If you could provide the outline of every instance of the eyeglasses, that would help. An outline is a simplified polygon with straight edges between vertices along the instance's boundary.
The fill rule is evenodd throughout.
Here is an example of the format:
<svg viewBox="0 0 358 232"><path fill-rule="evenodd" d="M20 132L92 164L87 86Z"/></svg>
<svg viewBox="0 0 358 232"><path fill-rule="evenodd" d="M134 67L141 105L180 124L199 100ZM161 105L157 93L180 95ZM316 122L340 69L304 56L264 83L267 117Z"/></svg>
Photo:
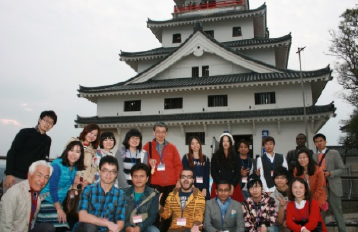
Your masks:
<svg viewBox="0 0 358 232"><path fill-rule="evenodd" d="M189 176L183 175L182 176L181 174L181 179L191 179L194 177L190 175Z"/></svg>
<svg viewBox="0 0 358 232"><path fill-rule="evenodd" d="M230 191L229 189L218 189L216 190L220 193L225 192L226 193Z"/></svg>
<svg viewBox="0 0 358 232"><path fill-rule="evenodd" d="M109 174L113 175L116 175L117 173L117 171L115 170L110 170L104 169L100 171L103 172L105 174L111 173Z"/></svg>
<svg viewBox="0 0 358 232"><path fill-rule="evenodd" d="M43 121L47 124L51 126L55 125L54 124L53 122L43 118L42 121Z"/></svg>

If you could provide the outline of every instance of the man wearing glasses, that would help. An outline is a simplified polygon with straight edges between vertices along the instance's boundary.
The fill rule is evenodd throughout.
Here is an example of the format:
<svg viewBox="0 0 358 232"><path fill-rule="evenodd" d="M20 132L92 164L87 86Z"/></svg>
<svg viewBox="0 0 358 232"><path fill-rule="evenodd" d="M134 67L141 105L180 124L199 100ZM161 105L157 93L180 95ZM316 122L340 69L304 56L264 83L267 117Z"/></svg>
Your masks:
<svg viewBox="0 0 358 232"><path fill-rule="evenodd" d="M216 189L216 193L217 197L212 199L208 201L205 211L204 229L208 232L214 232L218 231L229 232L245 232L245 227L243 218L242 207L240 203L230 198L231 184L227 181L223 180L217 183Z"/></svg>
<svg viewBox="0 0 358 232"><path fill-rule="evenodd" d="M193 187L194 181L193 176L193 172L188 167L182 170L180 177L180 188L176 188L170 193L165 202L165 206L160 208L159 213L162 218L167 219L172 216L172 221L170 226L169 231L190 231L194 232L199 231L199 229L202 225L204 215L205 205L205 199L198 188Z"/></svg>
<svg viewBox="0 0 358 232"><path fill-rule="evenodd" d="M27 178L27 173L30 166L33 162L40 160L44 160L49 161L49 156L51 143L51 139L46 133L56 124L57 120L57 116L54 111L44 111L41 113L36 126L32 128L27 128L21 129L14 139L6 157L6 167L5 174L6 176L3 182L3 190L4 192L12 186L17 183Z"/></svg>
<svg viewBox="0 0 358 232"><path fill-rule="evenodd" d="M105 156L100 161L99 167L100 171L100 183L89 185L83 191L79 204L79 222L75 225L74 232L93 232L106 231L119 232L124 228L125 210L125 196L123 191L114 186L114 182L117 176L118 168L118 163L117 159L111 156Z"/></svg>

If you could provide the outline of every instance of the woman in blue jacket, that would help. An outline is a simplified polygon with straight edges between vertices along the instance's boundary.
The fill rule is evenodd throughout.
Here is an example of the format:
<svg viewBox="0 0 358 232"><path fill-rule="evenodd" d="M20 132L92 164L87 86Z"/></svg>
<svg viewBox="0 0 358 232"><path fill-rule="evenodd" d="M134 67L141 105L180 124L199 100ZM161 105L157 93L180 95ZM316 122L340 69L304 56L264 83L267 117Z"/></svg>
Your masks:
<svg viewBox="0 0 358 232"><path fill-rule="evenodd" d="M77 171L85 170L84 163L84 149L82 143L79 141L73 141L69 143L60 157L54 160L51 164L54 169L53 173L46 186L42 190L40 194L40 198L44 198L41 204L40 211L37 218L37 222L40 223L42 222L51 223L56 227L56 231L61 231L60 227L64 227L69 228L66 215L62 208L62 205L65 198L69 189L74 183L75 178Z"/></svg>

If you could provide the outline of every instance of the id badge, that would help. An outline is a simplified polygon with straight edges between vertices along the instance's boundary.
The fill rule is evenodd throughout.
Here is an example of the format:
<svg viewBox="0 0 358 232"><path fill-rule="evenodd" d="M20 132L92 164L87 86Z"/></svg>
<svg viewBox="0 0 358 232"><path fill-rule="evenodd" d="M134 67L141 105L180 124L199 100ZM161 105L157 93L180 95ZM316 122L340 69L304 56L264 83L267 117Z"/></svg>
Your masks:
<svg viewBox="0 0 358 232"><path fill-rule="evenodd" d="M157 170L160 171L165 171L165 164L160 164L157 166Z"/></svg>
<svg viewBox="0 0 358 232"><path fill-rule="evenodd" d="M186 226L186 218L178 218L177 221L177 225L180 226Z"/></svg>
<svg viewBox="0 0 358 232"><path fill-rule="evenodd" d="M247 182L247 177L242 177L242 183L247 183L248 181Z"/></svg>
<svg viewBox="0 0 358 232"><path fill-rule="evenodd" d="M236 216L236 210L232 210L231 213L231 218L235 218Z"/></svg>
<svg viewBox="0 0 358 232"><path fill-rule="evenodd" d="M32 220L30 228L32 230L34 228L35 224L35 220Z"/></svg>
<svg viewBox="0 0 358 232"><path fill-rule="evenodd" d="M137 215L132 217L134 223L142 223L143 222L142 217L142 215Z"/></svg>
<svg viewBox="0 0 358 232"><path fill-rule="evenodd" d="M274 173L274 171L271 171L271 177L273 177Z"/></svg>
<svg viewBox="0 0 358 232"><path fill-rule="evenodd" d="M196 177L196 183L203 183L203 177Z"/></svg>

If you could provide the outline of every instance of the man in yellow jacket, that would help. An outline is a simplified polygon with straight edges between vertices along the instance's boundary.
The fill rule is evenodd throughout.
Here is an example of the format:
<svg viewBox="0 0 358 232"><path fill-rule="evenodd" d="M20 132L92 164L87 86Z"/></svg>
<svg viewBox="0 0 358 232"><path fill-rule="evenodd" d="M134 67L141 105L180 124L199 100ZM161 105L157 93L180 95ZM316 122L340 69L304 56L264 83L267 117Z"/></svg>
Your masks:
<svg viewBox="0 0 358 232"><path fill-rule="evenodd" d="M180 180L180 188L176 188L169 195L166 200L164 208L160 206L159 213L161 217L165 219L172 217L171 227L170 225L169 231L199 231L199 227L201 227L203 222L205 207L205 199L198 188L193 187L194 181L193 176L193 172L189 169L185 169L181 171Z"/></svg>

